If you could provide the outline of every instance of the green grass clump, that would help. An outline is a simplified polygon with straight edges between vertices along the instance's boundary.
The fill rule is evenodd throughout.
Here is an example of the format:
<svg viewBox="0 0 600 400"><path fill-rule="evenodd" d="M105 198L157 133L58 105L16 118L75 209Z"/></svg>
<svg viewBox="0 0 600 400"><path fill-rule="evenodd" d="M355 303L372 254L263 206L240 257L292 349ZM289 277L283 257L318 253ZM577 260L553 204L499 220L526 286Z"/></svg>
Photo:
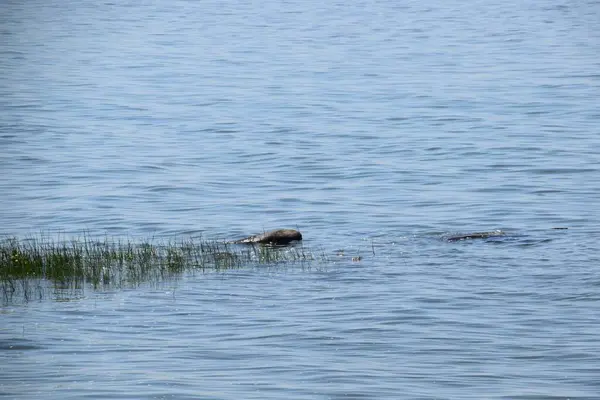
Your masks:
<svg viewBox="0 0 600 400"><path fill-rule="evenodd" d="M172 240L167 242L154 242L150 241L138 243L107 239L95 240L88 237L69 241L54 241L42 238L22 240L11 238L0 241L0 291L4 302L10 302L16 296L21 297L26 301L32 298L41 298L46 289L61 290L79 290L88 285L96 289L110 287L136 286L144 282L160 282L177 276L187 271L200 270L222 270L252 265L270 264L311 261L314 257L302 247L280 247L257 245L234 245L226 242L206 241L199 239Z"/></svg>

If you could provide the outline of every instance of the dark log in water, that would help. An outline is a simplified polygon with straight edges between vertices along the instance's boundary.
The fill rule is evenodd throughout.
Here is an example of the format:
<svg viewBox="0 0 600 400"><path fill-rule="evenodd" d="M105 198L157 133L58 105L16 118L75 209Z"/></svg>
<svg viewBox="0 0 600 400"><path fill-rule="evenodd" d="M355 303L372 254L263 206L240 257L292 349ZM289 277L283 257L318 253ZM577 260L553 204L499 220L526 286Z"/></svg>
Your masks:
<svg viewBox="0 0 600 400"><path fill-rule="evenodd" d="M444 239L451 242L472 239L486 239L492 237L505 236L505 232L498 230L494 231L484 232L476 232L464 234L459 234L448 236Z"/></svg>
<svg viewBox="0 0 600 400"><path fill-rule="evenodd" d="M302 235L299 231L291 229L279 229L277 230L269 231L259 235L256 235L234 241L233 243L244 244L260 243L262 244L285 245L289 244L293 241L298 241L302 240Z"/></svg>

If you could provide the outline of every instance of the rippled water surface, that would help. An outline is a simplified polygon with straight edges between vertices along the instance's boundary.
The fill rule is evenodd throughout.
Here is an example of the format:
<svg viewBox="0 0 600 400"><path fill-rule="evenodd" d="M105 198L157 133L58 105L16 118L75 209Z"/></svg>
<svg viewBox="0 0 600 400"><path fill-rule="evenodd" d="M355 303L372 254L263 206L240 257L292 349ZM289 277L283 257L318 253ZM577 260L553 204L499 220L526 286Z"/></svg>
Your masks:
<svg viewBox="0 0 600 400"><path fill-rule="evenodd" d="M241 268L232 271L187 273L171 281L124 289L86 290L74 298L48 297L23 303L6 303L0 307L0 396L17 399L121 398L188 399L597 399L600 395L600 259L597 242L600 231L600 2L498 2L423 2L165 1L120 2L11 0L0 2L0 235L21 238L41 233L52 238L86 234L138 239L196 236L223 240L282 226L301 229L305 245L328 256L327 262ZM445 241L447 234L503 229L508 235L485 240Z"/></svg>

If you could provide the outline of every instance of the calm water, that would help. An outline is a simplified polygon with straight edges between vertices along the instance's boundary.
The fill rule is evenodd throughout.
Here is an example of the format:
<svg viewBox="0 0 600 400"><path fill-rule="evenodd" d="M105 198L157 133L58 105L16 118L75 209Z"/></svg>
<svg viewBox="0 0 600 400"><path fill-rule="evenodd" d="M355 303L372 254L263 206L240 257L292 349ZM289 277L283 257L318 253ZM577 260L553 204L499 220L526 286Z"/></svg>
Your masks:
<svg viewBox="0 0 600 400"><path fill-rule="evenodd" d="M332 256L325 265L246 268L222 273L188 274L175 281L124 290L92 292L70 301L43 300L0 307L0 396L17 399L124 398L139 399L600 399L600 256L597 243L600 227L600 2L386 1L345 3L298 1L145 1L127 2L4 0L0 4L0 235L23 237L34 234L67 237L83 233L138 238L200 235L213 239L233 238L277 227L299 227L309 246ZM444 234L494 229L507 230L507 238L449 243L441 239Z"/></svg>

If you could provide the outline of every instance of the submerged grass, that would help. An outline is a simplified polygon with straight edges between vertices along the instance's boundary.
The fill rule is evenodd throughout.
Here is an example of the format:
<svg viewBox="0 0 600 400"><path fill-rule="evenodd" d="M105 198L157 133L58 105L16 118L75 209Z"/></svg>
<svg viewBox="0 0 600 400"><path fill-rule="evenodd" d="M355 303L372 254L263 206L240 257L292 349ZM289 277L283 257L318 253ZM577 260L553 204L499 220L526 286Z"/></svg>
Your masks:
<svg viewBox="0 0 600 400"><path fill-rule="evenodd" d="M99 241L86 237L68 241L55 241L43 238L35 238L23 240L9 238L0 241L0 291L4 303L11 302L17 297L27 301L34 298L42 298L48 288L61 291L81 289L87 285L95 289L127 287L135 286L145 282L160 282L177 276L186 271L199 270L223 270L252 265L305 262L315 260L314 255L303 247L279 247L259 245L237 245L224 242L208 241L193 238L163 242L148 241L140 243L105 238Z"/></svg>

